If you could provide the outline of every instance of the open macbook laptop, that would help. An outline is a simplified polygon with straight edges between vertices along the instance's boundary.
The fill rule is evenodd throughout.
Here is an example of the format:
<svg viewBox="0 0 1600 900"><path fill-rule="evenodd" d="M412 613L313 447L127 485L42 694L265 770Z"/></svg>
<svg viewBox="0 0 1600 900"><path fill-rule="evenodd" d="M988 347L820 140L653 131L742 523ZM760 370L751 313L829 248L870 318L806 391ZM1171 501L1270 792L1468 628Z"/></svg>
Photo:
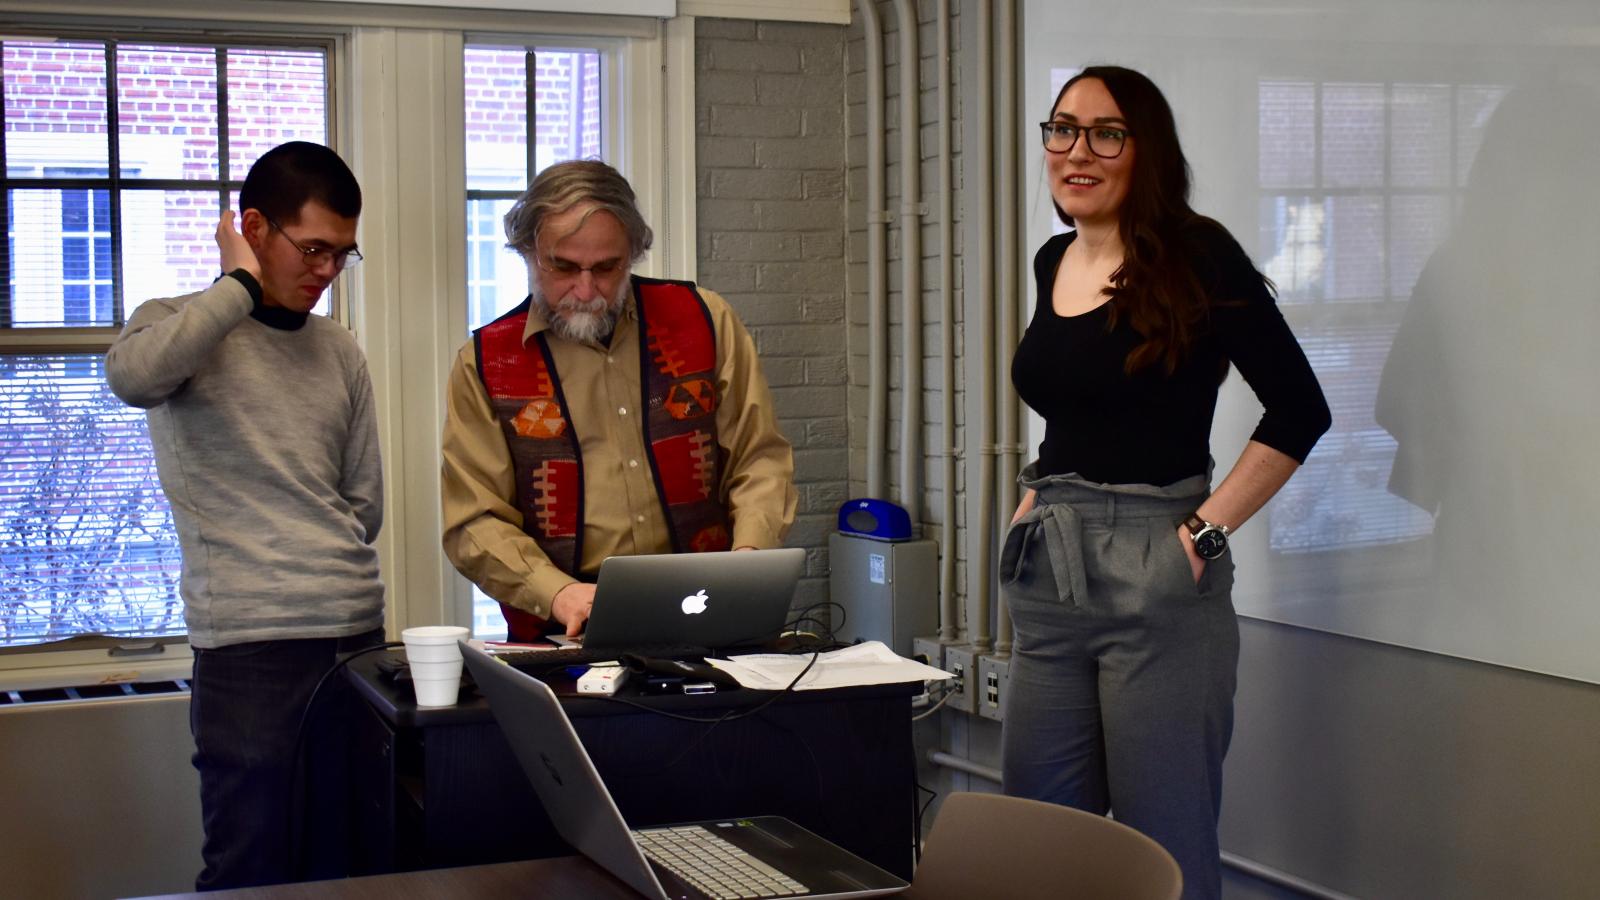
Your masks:
<svg viewBox="0 0 1600 900"><path fill-rule="evenodd" d="M777 638L789 616L790 605L804 566L804 549L783 549L608 557L600 564L593 607L583 638L584 647L630 649L654 644L718 649L760 644Z"/></svg>
<svg viewBox="0 0 1600 900"><path fill-rule="evenodd" d="M672 898L869 897L905 890L907 883L783 818L767 816L692 823L630 831L554 693L546 684L462 643L465 662L559 834L578 851L644 895L659 900Z"/></svg>

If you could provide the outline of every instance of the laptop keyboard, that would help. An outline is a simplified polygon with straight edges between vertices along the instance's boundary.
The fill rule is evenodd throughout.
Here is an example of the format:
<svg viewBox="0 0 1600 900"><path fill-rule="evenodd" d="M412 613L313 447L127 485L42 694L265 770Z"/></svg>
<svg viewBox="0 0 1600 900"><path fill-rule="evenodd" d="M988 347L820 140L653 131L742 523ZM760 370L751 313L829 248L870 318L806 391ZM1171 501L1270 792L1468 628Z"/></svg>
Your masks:
<svg viewBox="0 0 1600 900"><path fill-rule="evenodd" d="M646 856L715 900L731 900L737 898L781 897L807 893L806 887L705 828L698 826L635 830L634 835Z"/></svg>

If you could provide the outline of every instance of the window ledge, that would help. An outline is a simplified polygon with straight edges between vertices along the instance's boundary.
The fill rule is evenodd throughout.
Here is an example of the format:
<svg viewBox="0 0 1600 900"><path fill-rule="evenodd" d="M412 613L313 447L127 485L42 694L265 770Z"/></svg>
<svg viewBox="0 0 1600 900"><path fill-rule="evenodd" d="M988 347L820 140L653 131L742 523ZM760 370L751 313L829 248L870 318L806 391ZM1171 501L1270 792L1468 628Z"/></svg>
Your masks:
<svg viewBox="0 0 1600 900"><path fill-rule="evenodd" d="M108 650L88 650L8 655L0 656L0 691L14 691L186 679L192 674L192 654L187 644L173 644L158 658L111 658Z"/></svg>
<svg viewBox="0 0 1600 900"><path fill-rule="evenodd" d="M849 25L852 7L850 0L678 0L678 15L737 18L773 21L791 21Z"/></svg>

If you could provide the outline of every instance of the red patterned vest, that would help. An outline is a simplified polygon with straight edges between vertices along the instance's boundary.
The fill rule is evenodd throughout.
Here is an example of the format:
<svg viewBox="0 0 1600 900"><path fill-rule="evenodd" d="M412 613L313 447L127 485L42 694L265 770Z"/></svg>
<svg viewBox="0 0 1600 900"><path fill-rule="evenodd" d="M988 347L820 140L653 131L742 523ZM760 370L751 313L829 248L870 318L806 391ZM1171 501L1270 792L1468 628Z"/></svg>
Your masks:
<svg viewBox="0 0 1600 900"><path fill-rule="evenodd" d="M717 440L716 342L710 314L692 283L633 277L638 322L644 440L658 497L669 526L673 553L725 550L731 546L730 521L720 497L725 452ZM585 483L580 448L544 332L524 345L523 336L532 299L474 333L478 372L505 435L514 466L517 505L523 517L523 529L560 569L575 576L582 552ZM545 619L501 603L512 640L534 640L546 631Z"/></svg>

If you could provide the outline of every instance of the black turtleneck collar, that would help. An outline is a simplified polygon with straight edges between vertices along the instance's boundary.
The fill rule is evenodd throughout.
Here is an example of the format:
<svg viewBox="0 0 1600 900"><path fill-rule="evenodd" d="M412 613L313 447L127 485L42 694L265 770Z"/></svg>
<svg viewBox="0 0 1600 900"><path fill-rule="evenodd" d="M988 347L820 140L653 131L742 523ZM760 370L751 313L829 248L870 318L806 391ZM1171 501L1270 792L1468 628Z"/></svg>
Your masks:
<svg viewBox="0 0 1600 900"><path fill-rule="evenodd" d="M306 323L310 314L284 308L265 305L263 290L258 280L250 273L242 268L238 268L227 274L240 282L250 294L253 304L251 317L272 328L289 331L301 329Z"/></svg>

